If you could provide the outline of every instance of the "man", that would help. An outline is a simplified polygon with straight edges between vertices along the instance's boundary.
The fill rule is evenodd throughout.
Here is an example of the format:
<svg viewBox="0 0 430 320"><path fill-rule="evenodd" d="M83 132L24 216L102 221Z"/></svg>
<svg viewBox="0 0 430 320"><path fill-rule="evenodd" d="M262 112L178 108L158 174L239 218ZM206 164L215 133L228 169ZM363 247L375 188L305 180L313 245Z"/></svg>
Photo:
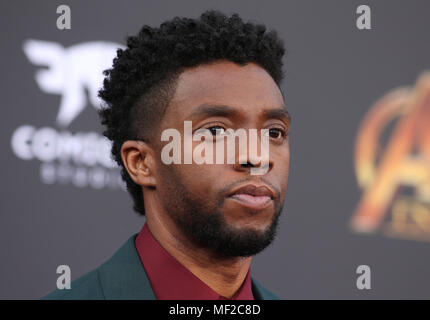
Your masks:
<svg viewBox="0 0 430 320"><path fill-rule="evenodd" d="M251 275L251 258L273 242L287 187L289 168L289 134L290 120L279 85L283 77L282 66L283 44L274 31L267 32L265 26L243 22L237 14L228 17L217 11L204 12L199 19L177 18L162 24L159 28L143 27L138 35L128 38L126 50L118 50L112 69L105 71L106 78L100 96L108 105L100 111L102 122L106 127L105 135L112 141L112 155L122 169L122 175L133 199L135 212L146 216L146 222L139 234L132 236L112 258L93 271L72 282L70 290L56 290L45 298L54 299L278 299L275 295L259 284ZM196 151L200 144L190 138L183 125L190 120L192 133L204 129L212 135L215 145L224 137L228 129L265 130L269 142L267 167L263 174L255 175L250 171L262 165L261 159L239 150L232 163L185 163L187 138L191 150ZM180 164L163 160L163 149L167 143L162 133L173 129L181 134L180 146L184 146L184 154L179 155Z"/></svg>

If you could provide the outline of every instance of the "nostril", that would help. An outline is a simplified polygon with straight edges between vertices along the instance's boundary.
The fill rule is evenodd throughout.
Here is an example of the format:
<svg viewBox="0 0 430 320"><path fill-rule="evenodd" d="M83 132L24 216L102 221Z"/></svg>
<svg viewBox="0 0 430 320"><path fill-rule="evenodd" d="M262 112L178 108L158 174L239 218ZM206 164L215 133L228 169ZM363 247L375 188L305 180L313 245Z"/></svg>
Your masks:
<svg viewBox="0 0 430 320"><path fill-rule="evenodd" d="M247 162L243 164L240 165L243 167L254 167L254 166L251 162Z"/></svg>

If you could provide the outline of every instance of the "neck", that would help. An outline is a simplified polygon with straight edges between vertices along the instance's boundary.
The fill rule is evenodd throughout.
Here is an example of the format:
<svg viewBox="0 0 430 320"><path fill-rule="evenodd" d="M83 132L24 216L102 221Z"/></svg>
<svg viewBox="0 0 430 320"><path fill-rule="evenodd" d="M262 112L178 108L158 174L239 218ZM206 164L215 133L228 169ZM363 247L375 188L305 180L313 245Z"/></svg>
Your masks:
<svg viewBox="0 0 430 320"><path fill-rule="evenodd" d="M170 254L198 278L220 295L227 298L231 298L235 294L242 284L245 279L251 263L251 257L235 257L229 258L221 257L205 249L196 246L192 243L182 234L173 221L168 217L155 210L149 208L146 211L146 223L153 236L163 247Z"/></svg>

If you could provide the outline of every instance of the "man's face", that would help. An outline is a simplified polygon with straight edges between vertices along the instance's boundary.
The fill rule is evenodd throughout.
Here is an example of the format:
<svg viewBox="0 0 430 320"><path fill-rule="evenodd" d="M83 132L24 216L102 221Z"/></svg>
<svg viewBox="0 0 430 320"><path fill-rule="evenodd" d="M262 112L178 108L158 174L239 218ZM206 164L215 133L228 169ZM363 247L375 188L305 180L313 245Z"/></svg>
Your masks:
<svg viewBox="0 0 430 320"><path fill-rule="evenodd" d="M210 129L215 135L226 129L257 129L259 134L261 129L269 129L269 170L263 175L251 175L250 168L259 165L249 158L250 164L214 164L184 164L184 153L181 164L164 164L160 157L155 174L157 178L156 192L165 211L178 228L195 245L211 250L214 254L225 257L254 255L269 245L273 240L279 216L281 212L288 181L290 153L288 135L290 124L281 92L271 76L261 67L252 63L243 66L227 61L221 61L188 69L180 75L175 93L167 108L161 124L160 132L170 128L178 130L182 138L181 151L184 146L184 121L192 121L192 133L201 128ZM202 142L192 142L193 150ZM160 141L159 150L167 143ZM214 146L218 142L214 136ZM236 147L237 161L239 153Z"/></svg>

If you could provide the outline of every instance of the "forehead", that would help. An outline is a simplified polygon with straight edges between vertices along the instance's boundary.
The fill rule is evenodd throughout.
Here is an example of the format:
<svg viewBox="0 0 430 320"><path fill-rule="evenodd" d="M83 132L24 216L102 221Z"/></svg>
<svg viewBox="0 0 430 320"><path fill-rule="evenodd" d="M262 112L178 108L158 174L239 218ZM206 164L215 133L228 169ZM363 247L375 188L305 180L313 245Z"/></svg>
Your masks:
<svg viewBox="0 0 430 320"><path fill-rule="evenodd" d="M250 113L259 113L266 109L272 109L279 108L284 105L283 97L278 87L271 76L261 67L254 63L250 63L243 66L227 61L221 61L187 69L179 76L175 93L170 102L166 112L165 117L173 116L176 119L183 119L188 114L192 113L193 109L203 104L210 104L227 105L233 107L239 111Z"/></svg>

